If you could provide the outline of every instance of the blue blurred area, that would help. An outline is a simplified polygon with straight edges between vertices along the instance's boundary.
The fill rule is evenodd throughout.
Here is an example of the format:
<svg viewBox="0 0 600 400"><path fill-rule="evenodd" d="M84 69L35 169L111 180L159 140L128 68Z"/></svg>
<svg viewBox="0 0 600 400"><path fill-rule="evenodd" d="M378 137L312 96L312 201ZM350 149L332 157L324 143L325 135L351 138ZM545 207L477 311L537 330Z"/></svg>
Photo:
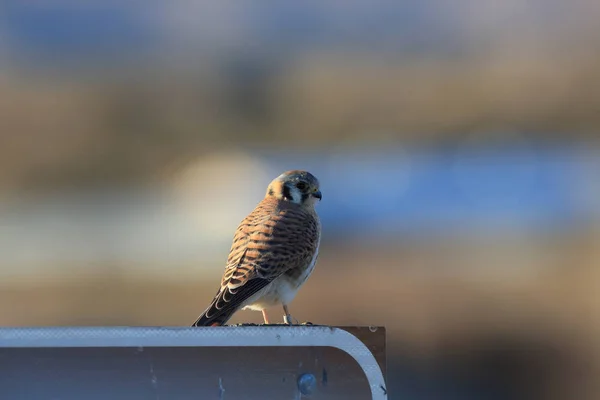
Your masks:
<svg viewBox="0 0 600 400"><path fill-rule="evenodd" d="M54 61L73 62L88 58L97 60L101 58L120 56L132 52L139 53L156 45L158 34L143 16L137 6L114 1L96 2L89 4L74 5L68 2L38 4L10 0L4 3L4 25L3 30L16 54L22 57L32 57L33 60L40 59L50 62ZM152 6L150 1L146 6Z"/></svg>
<svg viewBox="0 0 600 400"><path fill-rule="evenodd" d="M414 150L387 148L356 150L330 159L331 155L324 153L266 156L273 171L310 166L320 178L325 198L319 206L326 229L359 235L366 230L372 235L439 233L446 234L461 230L474 230L501 231L506 228L534 233L572 228L590 223L600 215L600 190L596 177L600 169L600 158L593 154L582 158L582 148L575 146L553 147L537 146L477 149L448 148L433 150Z"/></svg>
<svg viewBox="0 0 600 400"><path fill-rule="evenodd" d="M456 57L473 50L473 44L484 44L492 39L503 26L503 20L512 20L514 30L530 30L552 35L558 31L557 22L571 31L578 31L576 19L594 14L594 9L579 0L573 9L566 9L559 2L533 1L525 7L514 0L498 7L461 1L450 4L437 0L424 2L412 0L403 2L380 0L373 2L349 1L343 8L315 1L296 3L288 2L242 3L238 4L191 2L175 5L153 1L142 2L94 1L81 3L66 0L39 3L30 1L7 0L4 4L4 24L2 32L8 39L16 53L44 58L48 62L59 57L67 61L82 61L76 57L127 57L144 51L161 52L173 37L206 44L209 48L225 50L251 48L273 55L288 55L303 51L326 48L334 50L384 52L413 54L426 53ZM235 32L235 44L230 42L231 36L209 35L223 30ZM486 34L473 35L473 27L486 28ZM233 24L224 30L222 24ZM488 21L478 25L477 20ZM194 23L203 28L193 28Z"/></svg>
<svg viewBox="0 0 600 400"><path fill-rule="evenodd" d="M67 191L5 207L0 216L0 244L8 250L3 253L5 261L42 263L47 259L57 262L93 261L106 258L142 262L173 261L186 262L213 257L218 261L229 245L232 232L239 221L261 198L268 181L289 169L308 169L320 178L324 198L317 208L323 222L325 242L369 238L365 243L400 242L407 236L428 243L436 238L483 237L495 238L506 234L530 237L547 234L567 234L572 231L597 226L600 219L600 188L596 177L600 168L600 156L579 147L520 147L511 146L483 149L448 148L411 150L401 147L350 149L333 152L270 152L262 150L247 151L261 166L262 181L256 182L251 172L219 177L226 180L222 189L210 177L221 167L199 164L198 169L209 174L202 177L193 176L184 179L198 194L172 193L159 188L135 189L121 188ZM243 183L252 188L241 196L238 189Z"/></svg>
<svg viewBox="0 0 600 400"><path fill-rule="evenodd" d="M271 2L239 6L241 26L237 27L265 47L287 52L316 47L345 46L349 48L384 48L400 50L444 47L449 44L447 40L456 41L458 32L457 25L438 19L435 4L412 1L399 3L391 1L379 1L374 5L348 4L343 11L331 5L322 5L317 2L300 4ZM154 1L144 2L142 8L138 2L98 1L76 4L69 1L40 4L11 0L5 3L5 32L20 52L46 57L77 57L111 53L123 54L160 43L161 38L169 36L168 28L160 23L163 18L156 15L163 13L165 5ZM231 11L227 6L190 6L191 12L203 13L221 9Z"/></svg>

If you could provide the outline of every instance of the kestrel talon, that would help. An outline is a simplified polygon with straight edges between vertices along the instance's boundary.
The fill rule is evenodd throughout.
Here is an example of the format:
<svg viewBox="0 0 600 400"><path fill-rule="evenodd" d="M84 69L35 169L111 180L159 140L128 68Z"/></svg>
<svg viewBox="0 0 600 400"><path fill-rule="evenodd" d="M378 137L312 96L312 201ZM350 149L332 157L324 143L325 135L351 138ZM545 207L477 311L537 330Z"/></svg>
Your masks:
<svg viewBox="0 0 600 400"><path fill-rule="evenodd" d="M315 210L316 201L322 199L318 179L306 171L294 170L283 173L269 184L264 198L240 224L235 233L220 288L211 303L192 326L217 326L225 324L237 310L244 309L262 311L264 321L267 325L269 321L265 308L280 304L284 307L284 323L291 324L292 320L288 306L313 270L318 256L321 228L319 218Z"/></svg>

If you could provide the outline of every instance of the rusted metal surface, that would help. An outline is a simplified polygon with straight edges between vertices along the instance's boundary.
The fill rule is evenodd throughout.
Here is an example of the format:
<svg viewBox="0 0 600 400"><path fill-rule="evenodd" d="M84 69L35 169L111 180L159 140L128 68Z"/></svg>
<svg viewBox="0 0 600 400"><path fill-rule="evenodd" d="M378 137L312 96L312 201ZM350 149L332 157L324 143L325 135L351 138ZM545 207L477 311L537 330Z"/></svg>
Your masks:
<svg viewBox="0 0 600 400"><path fill-rule="evenodd" d="M353 327L333 328L327 327L250 326L214 328L77 328L0 329L0 384L4 398L51 399L213 399L384 399L388 396L384 380L385 364L385 332L383 328Z"/></svg>

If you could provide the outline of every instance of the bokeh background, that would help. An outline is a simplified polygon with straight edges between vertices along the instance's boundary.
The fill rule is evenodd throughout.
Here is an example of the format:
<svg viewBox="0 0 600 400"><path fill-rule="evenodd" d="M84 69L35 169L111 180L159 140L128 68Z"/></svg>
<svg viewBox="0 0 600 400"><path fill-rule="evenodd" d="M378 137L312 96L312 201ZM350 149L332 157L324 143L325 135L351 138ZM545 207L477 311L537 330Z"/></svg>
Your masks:
<svg viewBox="0 0 600 400"><path fill-rule="evenodd" d="M321 179L323 239L318 267L290 308L297 319L332 325L385 325L388 330L389 391L393 399L598 399L594 334L598 332L600 254L600 3L586 0L422 1L201 2L37 1L4 0L0 18L0 324L5 326L50 325L190 325L215 294L236 224L259 202L269 181L286 169L308 169ZM260 312L239 312L231 322L260 322Z"/></svg>

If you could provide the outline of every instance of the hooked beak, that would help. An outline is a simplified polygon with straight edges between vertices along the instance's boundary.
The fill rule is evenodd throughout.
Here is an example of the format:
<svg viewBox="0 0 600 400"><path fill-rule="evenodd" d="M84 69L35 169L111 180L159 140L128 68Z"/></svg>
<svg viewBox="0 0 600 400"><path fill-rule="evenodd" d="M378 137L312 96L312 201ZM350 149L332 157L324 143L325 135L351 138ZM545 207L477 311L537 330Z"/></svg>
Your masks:
<svg viewBox="0 0 600 400"><path fill-rule="evenodd" d="M319 192L318 190L314 192L313 191L312 196L320 200L322 199L322 195L320 190Z"/></svg>

